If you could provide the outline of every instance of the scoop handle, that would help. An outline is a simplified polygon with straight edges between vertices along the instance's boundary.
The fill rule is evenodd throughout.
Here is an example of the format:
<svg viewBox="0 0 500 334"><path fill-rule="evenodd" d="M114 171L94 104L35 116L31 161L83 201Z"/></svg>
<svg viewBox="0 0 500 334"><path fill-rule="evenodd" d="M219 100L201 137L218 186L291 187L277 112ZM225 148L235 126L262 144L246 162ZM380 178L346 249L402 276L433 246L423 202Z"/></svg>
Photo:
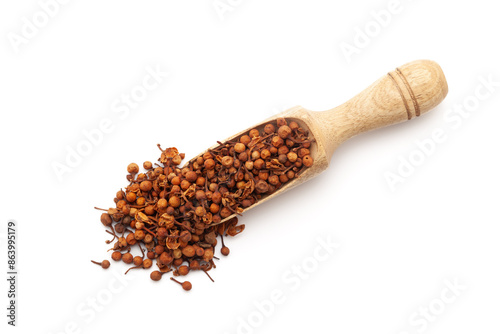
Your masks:
<svg viewBox="0 0 500 334"><path fill-rule="evenodd" d="M448 85L442 69L436 62L428 60L417 60L404 65L387 74L347 102L333 109L316 113L315 117L319 122L320 131L324 134L328 159L337 146L347 139L363 132L401 122L415 118L427 112L436 106L444 99L448 92Z"/></svg>

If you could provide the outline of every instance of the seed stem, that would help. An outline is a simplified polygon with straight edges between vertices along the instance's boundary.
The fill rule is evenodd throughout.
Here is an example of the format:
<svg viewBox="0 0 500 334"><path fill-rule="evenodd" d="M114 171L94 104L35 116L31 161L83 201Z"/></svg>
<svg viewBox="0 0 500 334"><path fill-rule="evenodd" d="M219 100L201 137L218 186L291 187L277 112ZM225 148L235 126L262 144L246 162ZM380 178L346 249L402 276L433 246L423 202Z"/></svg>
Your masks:
<svg viewBox="0 0 500 334"><path fill-rule="evenodd" d="M209 277L212 282L214 282L214 280L212 278L205 269L202 269L203 272Z"/></svg>
<svg viewBox="0 0 500 334"><path fill-rule="evenodd" d="M128 269L124 274L125 276L130 270L140 268L143 266L141 265L139 266L135 266Z"/></svg>

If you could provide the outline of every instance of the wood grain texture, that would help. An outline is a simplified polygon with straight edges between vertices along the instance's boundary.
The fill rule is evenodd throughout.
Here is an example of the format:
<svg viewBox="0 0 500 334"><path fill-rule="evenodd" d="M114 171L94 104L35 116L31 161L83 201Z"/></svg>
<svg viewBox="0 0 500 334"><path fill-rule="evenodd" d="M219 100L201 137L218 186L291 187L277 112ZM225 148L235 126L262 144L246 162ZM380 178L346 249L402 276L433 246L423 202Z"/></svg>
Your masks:
<svg viewBox="0 0 500 334"><path fill-rule="evenodd" d="M335 108L320 112L314 112L298 106L276 115L225 140L234 140L254 128L261 128L267 123L279 117L283 117L295 120L301 126L309 130L315 142L310 149L314 162L313 166L307 169L297 178L285 184L273 194L263 198L245 211L255 207L315 177L327 169L331 158L335 150L341 143L358 134L375 129L413 119L427 112L436 106L446 97L448 90L446 79L439 65L433 61L425 60L418 60L404 65L385 75L347 102ZM223 220L231 219L234 215Z"/></svg>

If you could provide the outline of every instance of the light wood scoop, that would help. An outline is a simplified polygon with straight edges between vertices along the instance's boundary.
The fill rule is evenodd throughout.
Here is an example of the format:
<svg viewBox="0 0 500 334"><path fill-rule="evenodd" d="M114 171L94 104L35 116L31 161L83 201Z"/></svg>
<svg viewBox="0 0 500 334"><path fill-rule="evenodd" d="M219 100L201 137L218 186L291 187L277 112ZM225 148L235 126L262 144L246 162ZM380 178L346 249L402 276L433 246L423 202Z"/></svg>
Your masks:
<svg viewBox="0 0 500 334"><path fill-rule="evenodd" d="M276 115L233 136L222 142L233 140L255 128L261 130L265 124L280 117L295 121L302 127L310 131L310 137L316 139L310 149L314 162L313 166L304 170L300 176L289 181L274 193L263 198L242 212L244 212L261 204L313 178L328 168L331 157L336 148L343 142L352 137L363 132L402 122L419 116L427 112L436 106L444 99L448 92L448 86L444 75L439 65L431 60L418 60L406 64L387 74L347 102L335 108L320 112L314 112L298 106ZM233 215L221 221L223 222L233 217Z"/></svg>

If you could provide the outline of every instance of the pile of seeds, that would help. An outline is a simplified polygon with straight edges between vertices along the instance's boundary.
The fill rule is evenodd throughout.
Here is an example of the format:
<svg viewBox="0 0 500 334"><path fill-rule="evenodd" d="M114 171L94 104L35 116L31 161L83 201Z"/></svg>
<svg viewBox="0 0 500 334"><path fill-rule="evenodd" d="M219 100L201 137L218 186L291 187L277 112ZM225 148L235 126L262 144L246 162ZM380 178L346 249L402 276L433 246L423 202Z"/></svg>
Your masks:
<svg viewBox="0 0 500 334"><path fill-rule="evenodd" d="M172 271L174 276L184 276L194 270L204 271L211 280L208 271L216 267L214 252L220 235L222 247L219 252L226 257L229 253L229 248L225 246L223 236L236 236L244 230L245 225L238 225L237 215L263 198L279 189L282 185L299 176L302 170L313 165L309 149L314 139L309 138L309 133L293 121L288 122L283 118L279 118L274 122L266 124L262 130L253 129L235 141L220 143L217 147L190 161L184 167L178 168L185 156L175 148L161 149L161 156L155 164L147 161L142 164L145 171L141 173L138 165L132 162L127 168L129 185L123 190L118 191L114 200L116 206L107 210L96 208L105 211L101 216L101 223L110 229L106 231L114 237L106 243L113 243L111 259L133 265L129 270L139 268L150 269L155 261L158 269L150 273L151 280L159 281L163 274ZM189 281L180 282L170 277L186 291L192 287ZM139 245L140 253L133 257L130 251L134 245ZM106 270L110 265L110 261L94 262Z"/></svg>

